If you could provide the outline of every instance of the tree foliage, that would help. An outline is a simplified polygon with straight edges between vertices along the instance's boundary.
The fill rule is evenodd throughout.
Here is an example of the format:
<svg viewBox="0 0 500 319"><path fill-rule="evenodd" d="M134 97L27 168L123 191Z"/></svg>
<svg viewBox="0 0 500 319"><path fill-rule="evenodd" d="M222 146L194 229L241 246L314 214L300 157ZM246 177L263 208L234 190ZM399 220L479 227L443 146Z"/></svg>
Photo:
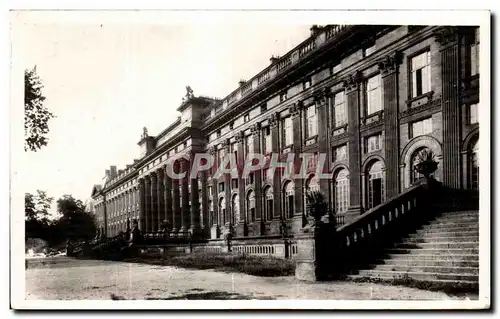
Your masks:
<svg viewBox="0 0 500 319"><path fill-rule="evenodd" d="M48 218L49 212L53 198L47 196L46 192L38 190L36 195L25 193L25 232L27 238L42 238L44 233L46 232L49 227L50 223Z"/></svg>
<svg viewBox="0 0 500 319"><path fill-rule="evenodd" d="M95 236L96 226L93 215L85 210L85 207L82 201L74 198L70 195L65 195L57 200L57 210L61 215L55 219L49 219L49 212L53 199L47 196L46 192L38 191L36 195L25 193L25 217L26 239L31 238L39 238L45 240L51 246L56 246L62 244L67 240L77 241L84 240L89 240Z"/></svg>
<svg viewBox="0 0 500 319"><path fill-rule="evenodd" d="M59 221L60 226L65 230L66 238L72 240L88 240L94 237L96 232L96 224L93 216L89 213L85 211L85 206L81 200L74 199L71 195L65 195L57 201L58 212L62 215Z"/></svg>
<svg viewBox="0 0 500 319"><path fill-rule="evenodd" d="M45 97L42 93L43 85L41 80L36 71L36 66L30 70L25 70L25 120L24 124L25 134L25 143L24 145L25 151L38 151L42 146L46 146L48 141L47 135L49 131L48 121L55 116L44 106Z"/></svg>

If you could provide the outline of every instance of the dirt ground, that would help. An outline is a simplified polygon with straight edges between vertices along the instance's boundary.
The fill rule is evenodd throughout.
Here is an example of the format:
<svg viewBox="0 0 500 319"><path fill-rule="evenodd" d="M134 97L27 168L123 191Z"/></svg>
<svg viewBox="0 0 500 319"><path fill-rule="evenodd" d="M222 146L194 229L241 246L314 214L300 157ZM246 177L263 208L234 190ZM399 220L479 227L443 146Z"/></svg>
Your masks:
<svg viewBox="0 0 500 319"><path fill-rule="evenodd" d="M106 261L60 259L52 263L30 263L26 272L26 299L58 300L137 299L181 300L202 299L296 299L323 300L444 300L457 299L440 292L434 292L410 288L369 283L337 282L307 283L298 281L293 277L258 277L237 273L227 273L204 270L181 269L173 267Z"/></svg>

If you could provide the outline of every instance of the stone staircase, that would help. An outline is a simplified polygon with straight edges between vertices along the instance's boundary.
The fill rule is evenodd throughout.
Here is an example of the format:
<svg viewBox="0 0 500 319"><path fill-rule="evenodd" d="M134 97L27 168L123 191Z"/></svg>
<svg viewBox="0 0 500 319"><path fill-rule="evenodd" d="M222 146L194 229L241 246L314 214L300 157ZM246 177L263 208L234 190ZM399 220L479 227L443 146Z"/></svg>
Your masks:
<svg viewBox="0 0 500 319"><path fill-rule="evenodd" d="M394 244L391 248L385 249L380 259L376 260L365 269L361 269L358 274L349 275L352 279L367 278L383 280L391 280L399 278L408 278L420 281L456 284L466 284L474 287L478 286L479 262L479 230L478 211L468 211L445 212L399 242Z"/></svg>

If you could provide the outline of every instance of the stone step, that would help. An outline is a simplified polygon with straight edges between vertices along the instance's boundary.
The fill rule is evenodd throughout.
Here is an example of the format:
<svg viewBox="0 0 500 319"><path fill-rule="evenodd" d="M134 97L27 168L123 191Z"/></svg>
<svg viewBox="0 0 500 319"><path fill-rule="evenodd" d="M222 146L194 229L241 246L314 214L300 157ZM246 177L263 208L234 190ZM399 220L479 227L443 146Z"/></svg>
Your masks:
<svg viewBox="0 0 500 319"><path fill-rule="evenodd" d="M410 249L419 248L428 249L432 248L439 249L473 249L478 248L479 244L477 240L476 242L434 242L412 243L399 243L395 244L395 248L406 248Z"/></svg>
<svg viewBox="0 0 500 319"><path fill-rule="evenodd" d="M429 222L435 225L450 224L463 224L474 223L478 223L479 221L478 217L439 217Z"/></svg>
<svg viewBox="0 0 500 319"><path fill-rule="evenodd" d="M473 237L478 238L479 236L479 232L477 231L467 231L449 232L445 231L447 232L440 232L424 233L420 232L409 234L408 238L421 238L430 239L435 238L452 237L456 238L463 237Z"/></svg>
<svg viewBox="0 0 500 319"><path fill-rule="evenodd" d="M430 243L451 242L476 242L476 244L479 240L478 236L468 236L458 237L460 236L452 237L428 237L424 236L419 238L420 237L407 238L400 242L403 243L409 244L426 243Z"/></svg>
<svg viewBox="0 0 500 319"><path fill-rule="evenodd" d="M439 261L451 261L455 262L462 261L474 261L479 262L479 256L476 251L476 253L469 254L465 254L458 252L452 255L450 254L436 254L427 252L427 253L423 252L419 253L413 252L415 253L405 253L398 252L394 253L388 253L386 257L393 260L400 259L416 260Z"/></svg>
<svg viewBox="0 0 500 319"><path fill-rule="evenodd" d="M425 225L423 225L422 230L426 230L433 229L433 230L438 229L445 231L451 231L447 229L461 230L465 231L466 230L478 230L479 226L478 222L470 223L459 223L452 222L448 223L433 223Z"/></svg>
<svg viewBox="0 0 500 319"><path fill-rule="evenodd" d="M467 274L445 273L416 272L396 271L386 271L371 269L373 270L360 270L358 275L365 276L375 278L382 277L403 278L407 277L412 278L418 280L453 280L462 282L463 281L478 282L478 275L474 274Z"/></svg>
<svg viewBox="0 0 500 319"><path fill-rule="evenodd" d="M473 249L451 248L440 248L442 249L434 248L419 248L415 249L407 248L389 248L384 251L388 254L395 254L424 255L433 255L437 258L446 256L478 254L478 249Z"/></svg>
<svg viewBox="0 0 500 319"><path fill-rule="evenodd" d="M378 265L372 264L369 270L386 271L409 272L419 272L442 273L468 274L478 275L479 271L478 267L466 267L448 266L418 265L411 265L400 263L402 264L380 264Z"/></svg>
<svg viewBox="0 0 500 319"><path fill-rule="evenodd" d="M477 210L474 210L470 211L463 211L447 212L443 212L438 216L463 216L461 215L468 216L477 216L479 215L479 211Z"/></svg>
<svg viewBox="0 0 500 319"><path fill-rule="evenodd" d="M427 281L436 283L440 283L453 285L457 283L457 281L455 280L437 279L434 279L430 280L425 280ZM480 282L476 281L461 280L460 283L470 285L474 287L478 287ZM364 279L368 276L360 275L349 275L348 277L353 280L360 279ZM386 277L382 276L376 277L381 280L391 281L395 278L391 276ZM417 280L419 279L414 279Z"/></svg>
<svg viewBox="0 0 500 319"><path fill-rule="evenodd" d="M474 231L478 232L479 228L478 224L474 224L476 225L471 224L466 226L460 225L450 225L442 226L426 225L416 231L417 234L428 233L432 234L434 233L455 232L470 232Z"/></svg>
<svg viewBox="0 0 500 319"><path fill-rule="evenodd" d="M381 259L375 261L375 264L380 265L396 265L419 266L429 266L440 267L444 266L455 267L473 267L477 268L479 265L479 260L459 260L441 259L419 258L403 258L407 255L398 255L397 258L393 258Z"/></svg>

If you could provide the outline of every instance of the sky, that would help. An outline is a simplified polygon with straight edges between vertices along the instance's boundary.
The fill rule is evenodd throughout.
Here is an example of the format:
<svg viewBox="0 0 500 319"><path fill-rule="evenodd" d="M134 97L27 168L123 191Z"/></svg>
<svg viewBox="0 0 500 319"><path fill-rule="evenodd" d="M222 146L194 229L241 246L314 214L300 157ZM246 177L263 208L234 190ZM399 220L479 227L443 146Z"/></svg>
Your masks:
<svg viewBox="0 0 500 319"><path fill-rule="evenodd" d="M176 110L185 94L185 85L191 85L195 95L205 95L223 98L237 88L239 79L249 79L268 65L270 56L284 54L308 37L310 25L197 23L162 23L162 19L144 20L139 23L128 23L127 19L111 18L104 15L90 19L45 19L20 14L15 16L11 25L11 43L13 66L18 72L36 66L44 85L45 104L57 117L49 122L48 145L36 153L26 153L22 162L23 190L34 193L40 188L56 199L66 193L84 201L89 198L94 184L102 183L105 169L112 165L123 168L139 156L138 142L144 125L151 135L156 135L180 115Z"/></svg>

